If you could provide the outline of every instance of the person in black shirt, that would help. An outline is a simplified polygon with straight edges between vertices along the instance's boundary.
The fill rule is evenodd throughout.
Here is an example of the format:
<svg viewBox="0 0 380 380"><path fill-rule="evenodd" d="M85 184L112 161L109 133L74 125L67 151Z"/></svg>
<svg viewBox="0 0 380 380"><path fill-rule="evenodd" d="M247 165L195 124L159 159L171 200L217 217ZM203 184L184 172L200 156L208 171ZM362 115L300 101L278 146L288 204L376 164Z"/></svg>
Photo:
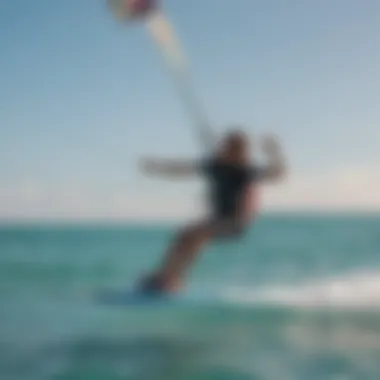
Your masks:
<svg viewBox="0 0 380 380"><path fill-rule="evenodd" d="M263 144L263 148L268 158L267 164L263 166L258 166L251 163L249 142L247 136L241 131L232 131L225 136L220 145L210 157L199 162L188 162L149 160L143 161L143 168L146 173L151 174L166 175L172 177L186 177L196 174L201 175L207 181L209 188L209 201L211 212L209 217L180 231L168 251L160 268L155 272L143 278L138 284L138 288L141 292L154 294L174 291L178 289L187 271L204 246L215 238L237 238L245 232L258 211L257 186L263 182L276 182L284 178L286 170L282 153L279 143L274 137L265 137Z"/></svg>

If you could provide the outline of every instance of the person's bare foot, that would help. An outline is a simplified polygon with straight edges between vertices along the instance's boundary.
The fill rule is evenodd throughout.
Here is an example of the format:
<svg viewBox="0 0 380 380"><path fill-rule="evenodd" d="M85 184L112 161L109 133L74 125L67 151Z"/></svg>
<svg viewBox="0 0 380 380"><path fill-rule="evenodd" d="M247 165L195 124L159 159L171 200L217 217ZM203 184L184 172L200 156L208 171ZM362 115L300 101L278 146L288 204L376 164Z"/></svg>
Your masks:
<svg viewBox="0 0 380 380"><path fill-rule="evenodd" d="M158 274L152 274L142 278L137 284L138 290L144 293L151 294L174 293L180 290L180 282L177 280L170 280Z"/></svg>

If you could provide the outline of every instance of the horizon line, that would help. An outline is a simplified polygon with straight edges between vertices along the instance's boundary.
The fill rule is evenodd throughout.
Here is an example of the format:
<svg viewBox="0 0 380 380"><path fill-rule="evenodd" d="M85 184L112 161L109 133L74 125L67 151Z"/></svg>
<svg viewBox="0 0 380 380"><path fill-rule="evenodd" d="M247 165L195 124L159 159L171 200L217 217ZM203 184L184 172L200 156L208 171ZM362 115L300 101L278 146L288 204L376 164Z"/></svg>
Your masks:
<svg viewBox="0 0 380 380"><path fill-rule="evenodd" d="M118 218L91 218L87 217L79 218L72 218L68 217L64 218L30 217L14 217L12 218L0 218L0 227L31 225L90 225L124 225L145 226L161 224L162 225L169 225L182 223L202 219L202 218L187 217L179 218ZM371 210L363 209L321 210L310 209L298 210L286 210L264 211L260 213L259 218L276 217L362 217L380 217L380 209Z"/></svg>

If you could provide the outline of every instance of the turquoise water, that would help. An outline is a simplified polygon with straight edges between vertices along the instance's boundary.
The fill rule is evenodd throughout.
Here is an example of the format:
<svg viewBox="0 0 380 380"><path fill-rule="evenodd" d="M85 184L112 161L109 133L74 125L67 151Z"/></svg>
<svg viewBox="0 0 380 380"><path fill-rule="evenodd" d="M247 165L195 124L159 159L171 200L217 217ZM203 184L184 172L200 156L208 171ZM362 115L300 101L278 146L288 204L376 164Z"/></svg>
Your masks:
<svg viewBox="0 0 380 380"><path fill-rule="evenodd" d="M261 219L244 240L223 245L216 244L208 248L192 272L188 292L194 295L202 293L222 299L217 306L195 305L191 307L110 308L93 301L96 291L108 287L121 288L133 285L136 276L154 266L176 229L163 226L3 226L0 230L0 380L42 379L92 379L235 380L245 379L292 380L352 380L378 380L380 376L380 217L372 216L309 217L305 216L268 216Z"/></svg>

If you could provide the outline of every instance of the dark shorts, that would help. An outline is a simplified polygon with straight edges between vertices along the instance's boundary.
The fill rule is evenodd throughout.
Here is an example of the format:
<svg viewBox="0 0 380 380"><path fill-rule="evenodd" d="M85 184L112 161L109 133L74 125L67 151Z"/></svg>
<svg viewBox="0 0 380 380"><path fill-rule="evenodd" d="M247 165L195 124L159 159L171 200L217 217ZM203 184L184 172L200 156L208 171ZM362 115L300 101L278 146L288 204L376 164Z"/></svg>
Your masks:
<svg viewBox="0 0 380 380"><path fill-rule="evenodd" d="M196 235L202 231L208 238L220 240L229 239L236 239L242 237L247 231L250 223L243 220L239 220L235 218L208 218L208 219L201 221L195 223L190 225L185 226L181 231L181 236L188 237L195 233Z"/></svg>
<svg viewBox="0 0 380 380"><path fill-rule="evenodd" d="M235 218L211 218L210 220L206 221L206 223L212 231L212 235L216 238L220 239L227 238L237 238L242 236L246 231L248 227L248 223L244 221L239 220Z"/></svg>

